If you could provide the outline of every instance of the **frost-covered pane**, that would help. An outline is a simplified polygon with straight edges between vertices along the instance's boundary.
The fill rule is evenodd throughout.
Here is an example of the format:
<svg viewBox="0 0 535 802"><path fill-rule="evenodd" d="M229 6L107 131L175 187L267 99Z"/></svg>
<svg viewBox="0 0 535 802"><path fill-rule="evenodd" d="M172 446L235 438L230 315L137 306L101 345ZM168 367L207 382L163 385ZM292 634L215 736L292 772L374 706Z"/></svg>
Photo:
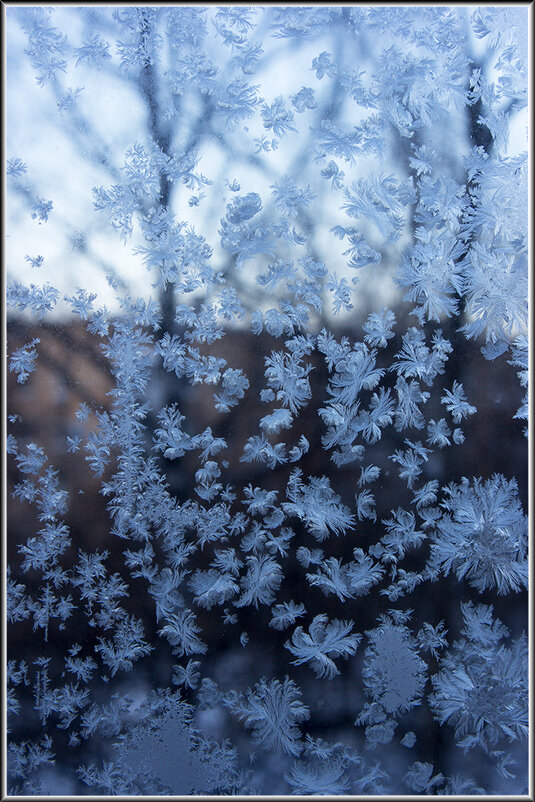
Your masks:
<svg viewBox="0 0 535 802"><path fill-rule="evenodd" d="M527 447L529 356L528 273L528 8L522 6L114 5L6 6L6 152L7 472L7 795L279 796L527 795L528 672L527 611L528 572Z"/></svg>

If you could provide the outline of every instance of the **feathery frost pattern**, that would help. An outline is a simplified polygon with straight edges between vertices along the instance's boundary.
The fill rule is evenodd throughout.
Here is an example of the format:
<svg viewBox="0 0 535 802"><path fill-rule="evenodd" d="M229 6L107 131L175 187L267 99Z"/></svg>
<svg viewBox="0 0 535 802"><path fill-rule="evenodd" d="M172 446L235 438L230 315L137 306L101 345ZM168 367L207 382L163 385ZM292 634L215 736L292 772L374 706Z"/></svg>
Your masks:
<svg viewBox="0 0 535 802"><path fill-rule="evenodd" d="M11 104L33 103L32 131L44 125L39 151L8 117L6 180L8 201L8 457L7 682L9 795L522 795L528 793L527 493L528 339L527 127L527 6L469 8L433 6L158 6L8 7L6 12Z"/></svg>

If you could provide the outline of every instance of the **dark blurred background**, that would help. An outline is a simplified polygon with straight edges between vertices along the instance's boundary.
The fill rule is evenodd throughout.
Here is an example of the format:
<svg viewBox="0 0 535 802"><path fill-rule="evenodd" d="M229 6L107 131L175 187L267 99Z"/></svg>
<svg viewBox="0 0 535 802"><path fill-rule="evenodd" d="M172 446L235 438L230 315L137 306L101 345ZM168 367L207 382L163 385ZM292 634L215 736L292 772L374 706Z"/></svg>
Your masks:
<svg viewBox="0 0 535 802"><path fill-rule="evenodd" d="M32 324L14 316L8 320L8 346L10 352L39 336L37 368L25 384L18 384L13 373L7 375L8 414L18 418L7 426L22 446L31 441L43 447L51 465L58 471L60 487L70 492L66 521L74 544L61 563L68 568L76 551L108 550L110 571L118 572L133 591L124 606L142 620L155 652L97 690L98 679L89 685L104 702L117 687L142 696L151 688L169 687L175 661L168 643L158 636L153 606L144 580L131 578L123 564L124 542L110 534L110 520L99 484L84 458L84 452L66 453L67 437L86 436L95 423L94 411L109 408L113 376L94 336L89 334L82 323ZM284 644L290 633L269 628L270 606L237 608L238 624L223 627L221 607L195 610L208 650L200 659L202 676L212 677L225 690L250 687L261 677L294 677L312 711L305 731L329 741L340 740L366 752L362 728L354 728L354 720L366 700L360 675L366 638L353 658L340 662L341 675L330 681L316 681L308 666L293 667ZM442 417L439 388L451 388L454 378L463 383L468 400L478 411L463 422L466 443L435 451L424 467L422 482L436 477L442 486L471 476L489 479L495 472L517 480L522 504L527 512L527 451L522 422L513 418L523 398L515 370L504 357L488 362L475 344L463 340L436 383L425 407L426 419ZM231 367L241 367L251 385L240 404L224 415L213 408L213 386L193 386L177 379L173 390L191 435L211 426L214 436L228 440L222 481L236 488L235 510L242 509L240 489L247 484L277 491L281 503L293 464L283 464L270 471L257 463L239 462L244 443L273 405L260 403L259 394L264 387L264 357L281 345L275 338L232 329L220 342L200 350L223 356ZM494 605L495 614L508 626L514 638L527 629L527 601L524 593L501 598L490 592L479 594L454 576L420 586L415 592L393 604L379 592L385 580L363 597L341 604L337 598L310 587L294 554L300 545L317 546L295 518L290 523L295 533L288 557L281 560L285 578L275 601L303 601L310 616L325 612L331 618L351 618L361 634L375 626L379 615L392 608L413 610L410 627L415 634L424 622L446 621L449 643L458 637L462 624L460 602L470 600ZM465 756L454 743L450 728L440 727L426 704L401 717L394 741L368 757L380 757L383 767L392 774L394 788L412 760L432 762L436 772L466 774L492 794L508 787L498 776L489 777L487 763L474 749ZM329 538L326 554L350 560L355 546L366 550L385 534L383 521L398 507L410 509L413 498L388 456L402 446L407 432L398 433L388 426L379 442L366 448L366 462L381 466L381 477L371 487L376 499L377 521L359 521L350 535ZM333 488L352 511L361 463L336 468L320 441L325 427L317 411L327 399L328 374L321 354L315 352L307 359L315 366L311 374L312 398L290 429L280 435L290 449L304 433L311 448L298 464L306 476L328 476ZM11 496L19 477L13 458L7 458L8 537L7 555L13 576L38 592L39 578L35 572L21 574L18 548L39 528L34 509ZM191 452L174 462L158 457L171 491L181 502L193 497L199 458ZM76 611L63 632L53 625L46 653L57 656L50 668L57 671L73 640L83 639L85 653L96 634ZM8 659L26 660L29 665L43 653L41 633L33 634L31 620L8 626ZM218 738L228 737L245 747L247 739L242 728L223 707L199 713L197 723ZM39 718L32 710L30 689L17 689L24 703L21 715L9 717L13 740L40 738ZM79 750L69 749L65 733L65 755L58 755L57 770L93 759L109 755L110 744L86 742ZM254 771L276 793L287 793L280 768L271 766L269 757L259 749ZM401 563L406 570L422 570L428 551L426 543ZM208 567L213 549L210 544L191 558L191 568ZM387 368L401 341L397 335L380 354L379 365ZM332 330L336 338L347 336L352 342L361 338L361 325ZM414 730L419 743L411 755L399 743L404 732ZM410 322L405 308L399 308L396 331L405 331ZM80 422L74 414L82 401L92 409L88 421ZM155 421L153 411L146 417L148 448ZM382 385L393 386L396 375L386 373ZM250 636L246 649L238 641L243 630ZM195 692L185 689L183 698L195 703ZM413 440L423 439L425 432L412 431ZM77 786L75 793L89 793L86 786ZM429 656L431 674L438 663ZM155 366L154 381L162 376Z"/></svg>

